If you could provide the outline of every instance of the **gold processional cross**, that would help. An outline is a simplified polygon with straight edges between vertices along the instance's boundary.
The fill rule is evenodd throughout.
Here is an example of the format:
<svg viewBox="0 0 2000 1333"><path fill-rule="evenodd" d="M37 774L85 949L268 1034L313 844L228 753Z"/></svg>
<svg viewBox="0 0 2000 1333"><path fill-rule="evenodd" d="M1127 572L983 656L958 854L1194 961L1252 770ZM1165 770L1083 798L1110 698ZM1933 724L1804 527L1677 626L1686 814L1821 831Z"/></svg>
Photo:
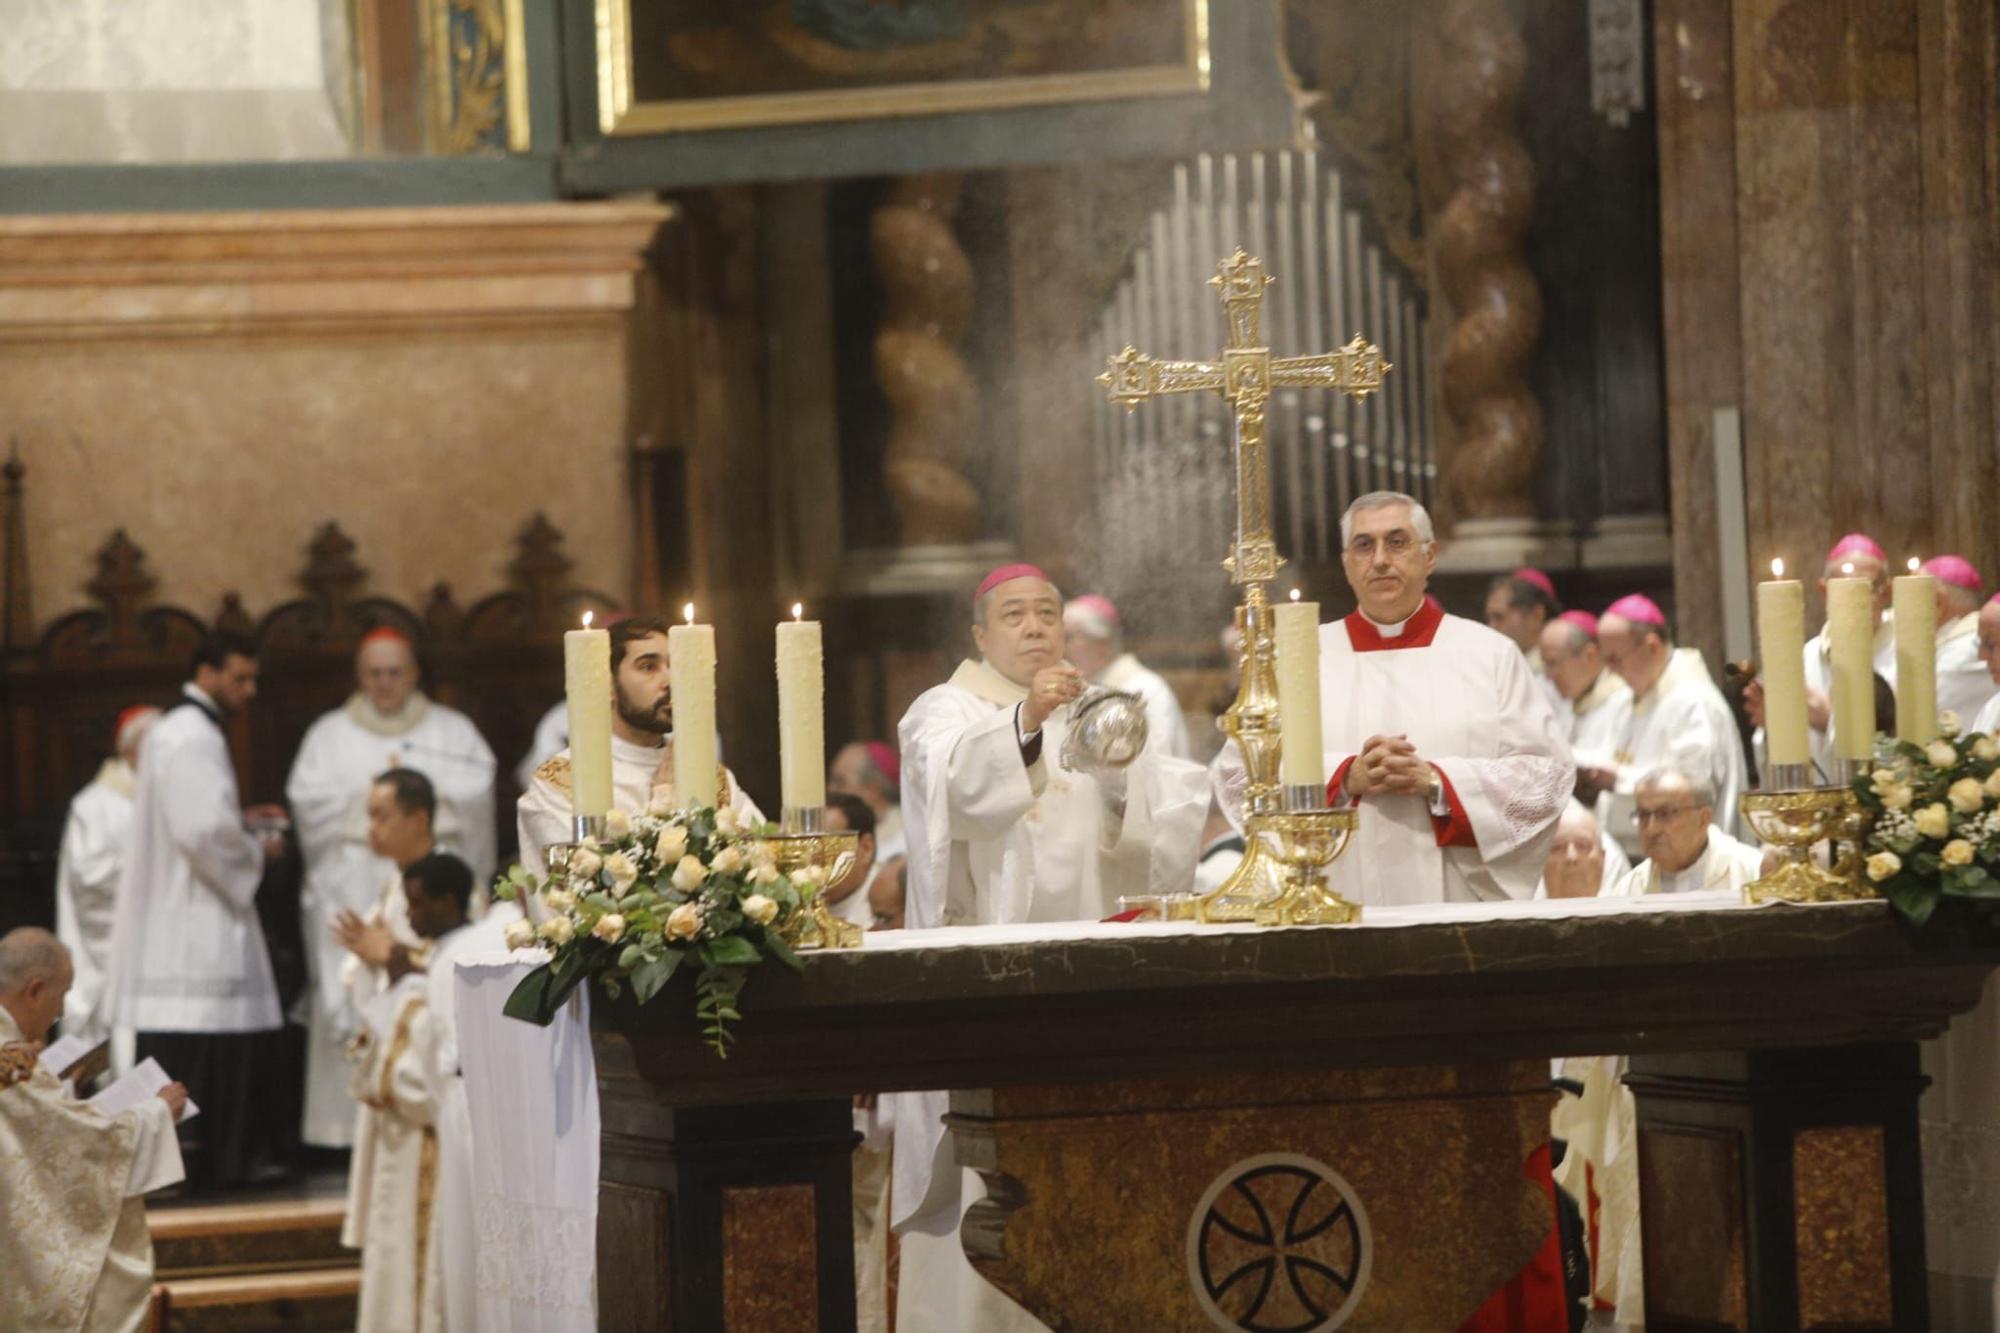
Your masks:
<svg viewBox="0 0 2000 1333"><path fill-rule="evenodd" d="M1279 784L1280 734L1273 625L1266 586L1283 563L1273 539L1264 409L1273 387L1338 389L1358 401L1377 391L1391 365L1359 334L1336 352L1276 359L1262 342L1261 308L1270 279L1261 261L1238 248L1211 279L1226 313L1230 338L1218 361L1160 361L1129 346L1110 358L1098 382L1129 412L1157 396L1198 391L1219 392L1234 410L1237 510L1235 541L1224 565L1243 591L1243 666L1238 696L1220 722L1242 751L1248 780L1244 810L1248 849L1243 863L1224 885L1199 900L1192 914L1204 921L1256 921L1266 924L1336 923L1358 919L1360 908L1337 897L1325 883L1325 868L1339 855L1355 825L1352 810L1326 810L1324 791L1285 791Z"/></svg>

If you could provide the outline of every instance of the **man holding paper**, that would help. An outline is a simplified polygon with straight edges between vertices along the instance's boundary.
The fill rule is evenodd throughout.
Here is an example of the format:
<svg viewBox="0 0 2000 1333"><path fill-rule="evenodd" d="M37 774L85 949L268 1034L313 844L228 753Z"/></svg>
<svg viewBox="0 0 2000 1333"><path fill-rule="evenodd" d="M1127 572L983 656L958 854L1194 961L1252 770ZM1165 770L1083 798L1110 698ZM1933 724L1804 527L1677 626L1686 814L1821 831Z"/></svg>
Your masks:
<svg viewBox="0 0 2000 1333"><path fill-rule="evenodd" d="M612 685L611 752L613 808L629 816L643 813L653 800L673 802L673 702L669 669L668 623L657 618L635 617L619 621L609 631ZM545 847L573 840L572 753L568 746L541 765L518 803L520 864L537 875L546 873ZM763 823L763 816L725 767L726 793L722 802L747 822Z"/></svg>
<svg viewBox="0 0 2000 1333"><path fill-rule="evenodd" d="M1321 721L1328 803L1362 807L1352 847L1331 869L1331 884L1349 901L1381 905L1532 897L1573 782L1575 769L1544 692L1515 642L1485 626L1447 614L1425 593L1438 554L1430 516L1411 495L1377 491L1356 499L1342 518L1343 568L1360 610L1319 630ZM1216 760L1217 795L1238 824L1246 776L1233 741Z"/></svg>
<svg viewBox="0 0 2000 1333"><path fill-rule="evenodd" d="M145 1326L151 1296L153 1257L143 1201L147 1192L178 1182L184 1174L173 1124L187 1105L186 1088L171 1082L111 1115L100 1105L78 1101L54 1070L35 1062L50 1027L61 1012L74 970L66 949L48 931L23 927L0 937L0 1328L135 1331Z"/></svg>

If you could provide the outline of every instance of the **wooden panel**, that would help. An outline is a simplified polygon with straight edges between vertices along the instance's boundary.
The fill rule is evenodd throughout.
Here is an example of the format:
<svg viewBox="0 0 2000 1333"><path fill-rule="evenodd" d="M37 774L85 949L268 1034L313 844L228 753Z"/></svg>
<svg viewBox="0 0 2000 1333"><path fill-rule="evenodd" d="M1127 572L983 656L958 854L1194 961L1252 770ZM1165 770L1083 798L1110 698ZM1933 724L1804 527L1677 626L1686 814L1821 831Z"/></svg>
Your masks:
<svg viewBox="0 0 2000 1333"><path fill-rule="evenodd" d="M630 1263L620 1271L616 1281L598 1283L598 1326L609 1333L645 1328L672 1332L671 1210L666 1192L604 1181L599 1186L598 1228L600 1249L609 1252L615 1243L620 1254L652 1256L650 1263Z"/></svg>
<svg viewBox="0 0 2000 1333"><path fill-rule="evenodd" d="M1740 1142L1735 1132L1683 1127L1642 1126L1640 1132L1640 1173L1647 1319L1680 1327L1742 1330L1749 1326Z"/></svg>

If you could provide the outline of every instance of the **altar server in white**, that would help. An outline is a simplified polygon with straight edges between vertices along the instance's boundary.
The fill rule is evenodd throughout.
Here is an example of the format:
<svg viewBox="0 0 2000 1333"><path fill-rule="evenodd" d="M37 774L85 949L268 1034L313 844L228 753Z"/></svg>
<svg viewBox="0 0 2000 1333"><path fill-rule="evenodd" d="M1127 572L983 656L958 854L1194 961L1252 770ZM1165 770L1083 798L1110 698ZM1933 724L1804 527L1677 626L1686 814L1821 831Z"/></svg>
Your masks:
<svg viewBox="0 0 2000 1333"><path fill-rule="evenodd" d="M68 951L47 931L22 927L0 938L0 1328L12 1330L82 1330L86 1333L134 1333L148 1326L154 1267L144 1201L146 1193L180 1181L184 1171L173 1124L188 1100L185 1087L172 1083L146 1102L111 1117L79 1099L52 1071L36 1062L51 1025L62 1012L72 969Z"/></svg>
<svg viewBox="0 0 2000 1333"><path fill-rule="evenodd" d="M1541 636L1541 655L1546 678L1558 696L1556 713L1579 769L1610 763L1631 701L1631 691L1622 678L1605 665L1599 644L1597 617L1579 609L1563 612L1545 627Z"/></svg>
<svg viewBox="0 0 2000 1333"><path fill-rule="evenodd" d="M110 964L117 891L131 839L137 760L141 743L160 713L156 707L136 706L120 712L114 731L114 752L70 804L59 849L56 886L57 934L71 956L75 974L62 1017L64 1034L101 1039L114 1036L103 1007ZM123 1030L112 1060L120 1073L131 1064L130 1030Z"/></svg>
<svg viewBox="0 0 2000 1333"><path fill-rule="evenodd" d="M1995 686L1978 649L1978 617L1984 599L1983 582L1976 567L1958 555L1941 555L1924 562L1921 570L1934 578L1937 587L1936 706L1940 712L1949 711L1959 719L1962 726L1969 724L1995 694Z"/></svg>
<svg viewBox="0 0 2000 1333"><path fill-rule="evenodd" d="M1145 702L1151 747L1161 754L1182 758L1190 757L1189 732L1179 698L1166 680L1125 649L1123 621L1115 604L1102 594L1088 593L1069 600L1064 612L1067 657L1089 684L1138 695Z"/></svg>
<svg viewBox="0 0 2000 1333"><path fill-rule="evenodd" d="M391 986L370 1001L351 1049L351 1092L370 1112L371 1130L356 1146L342 1243L362 1249L362 1284L356 1322L360 1333L412 1333L472 1327L465 1318L447 1319L452 1284L446 1266L447 1202L465 1203L443 1190L447 1142L455 1130L447 1121L445 1104L458 1079L456 1064L444 1066L453 1014L433 1005L433 979L400 955L390 960ZM409 865L403 875L407 916L412 933L431 943L440 961L456 956L458 938L464 935L473 879L462 860L435 852ZM453 1150L469 1161L469 1145L457 1144ZM466 1179L454 1169L454 1185Z"/></svg>
<svg viewBox="0 0 2000 1333"><path fill-rule="evenodd" d="M1615 602L1600 619L1600 642L1605 660L1627 682L1633 693L1611 760L1587 771L1586 776L1602 793L1597 811L1600 822L1635 860L1646 855L1634 816L1638 780L1653 769L1671 767L1709 784L1717 826L1733 835L1739 826L1737 810L1747 767L1741 735L1730 707L1712 681L1699 649L1675 648L1665 614L1651 599L1634 593Z"/></svg>
<svg viewBox="0 0 2000 1333"><path fill-rule="evenodd" d="M1331 871L1331 883L1350 901L1378 905L1532 897L1576 774L1544 691L1516 643L1484 625L1446 614L1425 592L1438 555L1430 516L1413 497L1392 491L1358 497L1342 517L1343 568L1360 610L1321 628L1321 694L1329 803L1361 806L1354 843ZM1216 761L1217 794L1238 821L1246 776L1233 741Z"/></svg>
<svg viewBox="0 0 2000 1333"><path fill-rule="evenodd" d="M141 748L132 844L119 888L110 983L113 1024L135 1028L137 1058L151 1057L188 1084L202 1108L200 1150L187 1155L188 1182L193 1192L253 1181L274 1162L276 1143L262 1105L269 1091L268 1036L282 1025L279 1000L255 902L267 859L283 854L282 834L251 835L245 819L283 816L281 808L242 808L223 724L255 697L258 672L254 643L218 630L200 644L182 700L160 717Z"/></svg>
<svg viewBox="0 0 2000 1333"><path fill-rule="evenodd" d="M656 618L624 618L610 628L613 704L611 748L614 808L628 815L643 813L652 801L673 802L672 706L667 622ZM520 864L538 876L546 873L545 847L571 841L573 834L569 751L567 747L541 765L517 804ZM727 768L723 768L721 801L748 822L761 823L764 817Z"/></svg>
<svg viewBox="0 0 2000 1333"><path fill-rule="evenodd" d="M1628 871L1610 892L1611 896L1634 897L1650 894L1723 890L1736 893L1760 875L1763 853L1722 830L1714 823L1716 794L1709 778L1663 767L1643 775L1635 786L1635 817L1645 859Z"/></svg>
<svg viewBox="0 0 2000 1333"><path fill-rule="evenodd" d="M376 778L386 770L406 767L426 775L437 795L436 840L471 864L479 883L491 878L495 854L493 754L471 719L423 694L414 646L403 632L385 626L364 636L355 659L357 690L340 708L324 714L308 729L290 773L286 788L305 863L301 927L312 985L305 1005L308 1033L306 1093L301 1138L309 1145L332 1148L351 1146L355 1111L343 1051L359 1025L341 973L346 952L333 933L341 914L369 912L394 867L369 845L367 801Z"/></svg>
<svg viewBox="0 0 2000 1333"><path fill-rule="evenodd" d="M1059 762L1072 704L1084 691L1083 675L1065 660L1062 597L1040 568L1018 564L997 568L982 581L974 597L972 635L979 655L916 700L899 724L908 851L906 921L910 928L1102 919L1123 893L1188 891L1208 795L1200 766L1147 749L1121 773L1095 774L1065 770ZM959 1168L941 1119L948 1100L943 1093L897 1095L892 1216L902 1240L897 1326L902 1329L980 1329L983 1333L1042 1327L973 1272L957 1240L959 1219L984 1192L976 1176Z"/></svg>

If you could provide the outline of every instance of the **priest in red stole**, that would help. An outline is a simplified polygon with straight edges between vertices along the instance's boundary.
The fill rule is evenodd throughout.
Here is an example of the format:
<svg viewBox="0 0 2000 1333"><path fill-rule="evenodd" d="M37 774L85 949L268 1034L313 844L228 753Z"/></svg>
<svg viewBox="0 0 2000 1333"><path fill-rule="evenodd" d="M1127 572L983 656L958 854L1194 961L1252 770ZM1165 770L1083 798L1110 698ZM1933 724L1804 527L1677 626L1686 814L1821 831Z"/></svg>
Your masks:
<svg viewBox="0 0 2000 1333"><path fill-rule="evenodd" d="M1531 897L1574 781L1572 757L1546 697L1516 644L1487 626L1446 614L1425 592L1438 555L1430 518L1419 502L1399 492L1375 492L1356 499L1342 519L1344 572L1360 604L1357 612L1321 628L1322 718L1330 804L1362 807L1354 842L1331 870L1332 884L1352 902L1384 905ZM1238 819L1245 782L1240 756L1232 742L1217 759L1214 779L1225 810Z"/></svg>

